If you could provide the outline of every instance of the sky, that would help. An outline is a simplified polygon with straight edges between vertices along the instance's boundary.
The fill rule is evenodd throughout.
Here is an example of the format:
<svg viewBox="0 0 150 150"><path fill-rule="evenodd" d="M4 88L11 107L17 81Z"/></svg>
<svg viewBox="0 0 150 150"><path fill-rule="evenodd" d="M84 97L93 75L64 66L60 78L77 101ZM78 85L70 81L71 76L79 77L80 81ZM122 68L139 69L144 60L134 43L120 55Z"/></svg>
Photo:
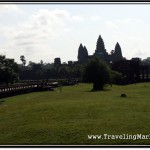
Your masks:
<svg viewBox="0 0 150 150"><path fill-rule="evenodd" d="M61 58L61 62L73 61L77 61L78 49L81 42L86 47L90 56L94 54L96 48L96 44L99 34L103 38L106 50L109 54L115 47L115 45L118 41L122 50L123 57L130 59L134 57L139 57L143 59L150 57L150 4L88 4L63 4L59 3L55 4L50 3L44 4L37 4L39 3L31 4L6 4L0 3L0 55L6 55L7 58L14 58L17 63L21 63L20 58L21 55L24 55L28 65L29 60L30 61L38 63L41 59L45 63L54 63L54 58L59 57Z"/></svg>

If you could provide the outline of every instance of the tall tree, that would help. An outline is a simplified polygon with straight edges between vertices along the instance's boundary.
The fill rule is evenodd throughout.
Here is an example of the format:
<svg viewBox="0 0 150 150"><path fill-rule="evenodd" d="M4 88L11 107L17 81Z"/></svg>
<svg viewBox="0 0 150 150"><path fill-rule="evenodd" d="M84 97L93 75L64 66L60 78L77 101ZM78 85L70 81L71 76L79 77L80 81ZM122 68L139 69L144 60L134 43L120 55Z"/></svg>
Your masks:
<svg viewBox="0 0 150 150"><path fill-rule="evenodd" d="M102 90L103 90L104 85L108 82L110 81L110 69L108 65L103 61L96 57L94 58L90 61L88 62L87 66L86 66L84 71L83 80L86 82L93 83L93 91Z"/></svg>
<svg viewBox="0 0 150 150"><path fill-rule="evenodd" d="M13 80L18 80L18 66L16 62L14 62L14 59L8 59L4 56L0 55L0 83L1 83L5 82L8 86L8 83L12 83L15 81Z"/></svg>
<svg viewBox="0 0 150 150"><path fill-rule="evenodd" d="M40 64L43 65L43 60L42 61L41 59Z"/></svg>
<svg viewBox="0 0 150 150"><path fill-rule="evenodd" d="M26 56L22 55L21 54L20 59L22 62L23 66L25 66L26 62L25 57Z"/></svg>

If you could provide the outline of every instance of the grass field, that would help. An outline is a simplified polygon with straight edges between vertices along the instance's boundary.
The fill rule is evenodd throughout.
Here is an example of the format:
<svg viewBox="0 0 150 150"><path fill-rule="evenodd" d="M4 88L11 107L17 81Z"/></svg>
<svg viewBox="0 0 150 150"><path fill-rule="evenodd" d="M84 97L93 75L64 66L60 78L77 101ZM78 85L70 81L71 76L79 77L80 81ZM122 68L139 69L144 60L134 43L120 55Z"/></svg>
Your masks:
<svg viewBox="0 0 150 150"><path fill-rule="evenodd" d="M90 92L92 85L90 84L80 84L73 86L63 87L61 93L59 90L33 93L15 96L3 99L5 102L2 104L0 104L0 145L6 144L17 145L23 144L54 145L96 145L107 144L105 145L114 144L150 144L150 140L112 140L104 140L100 139L92 140L88 139L88 135L113 134L117 135L124 134L150 134L150 83L142 83L140 84L136 84L125 86L112 86L114 87L107 86L105 91L97 92ZM126 93L128 97L124 98L120 97L121 93Z"/></svg>

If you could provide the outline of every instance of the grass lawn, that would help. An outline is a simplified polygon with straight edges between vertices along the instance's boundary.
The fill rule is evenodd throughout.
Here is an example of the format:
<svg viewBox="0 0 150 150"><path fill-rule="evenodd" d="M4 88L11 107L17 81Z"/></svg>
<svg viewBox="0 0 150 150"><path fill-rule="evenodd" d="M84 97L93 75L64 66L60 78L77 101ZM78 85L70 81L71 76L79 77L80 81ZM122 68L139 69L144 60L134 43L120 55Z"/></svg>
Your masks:
<svg viewBox="0 0 150 150"><path fill-rule="evenodd" d="M121 139L116 140L112 139L108 140L101 139L92 140L88 139L88 135L115 134L115 135L126 134L150 134L150 83L143 83L139 84L135 84L126 86L114 86L112 87L108 86L105 91L97 92L90 92L92 85L90 84L80 84L73 86L63 87L61 93L57 89L54 91L38 92L0 99L6 101L2 104L0 104L0 145L6 144L17 145L23 144L54 145L85 145L118 144L150 144L150 139L146 140L125 140ZM124 98L120 97L121 93L126 93L128 97Z"/></svg>

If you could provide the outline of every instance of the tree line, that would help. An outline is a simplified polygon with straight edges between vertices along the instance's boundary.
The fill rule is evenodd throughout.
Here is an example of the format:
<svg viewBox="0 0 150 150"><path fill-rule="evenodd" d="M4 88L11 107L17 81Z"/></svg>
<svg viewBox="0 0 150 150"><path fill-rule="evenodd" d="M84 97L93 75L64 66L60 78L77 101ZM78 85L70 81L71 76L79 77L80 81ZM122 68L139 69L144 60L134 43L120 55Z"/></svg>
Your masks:
<svg viewBox="0 0 150 150"><path fill-rule="evenodd" d="M60 58L55 59L53 63L44 63L42 60L38 63L34 63L36 62L29 61L28 65L26 65L26 60L24 55L20 56L20 60L22 61L22 64L18 64L13 60L15 59L9 59L2 55L0 55L0 84L13 84L14 82L18 82L21 80L38 80L59 79L68 79L77 78L82 82L92 82L93 84L93 90L102 90L104 86L106 83L113 84L121 84L126 81L127 85L129 83L133 83L135 80L138 81L140 77L140 70L141 66L150 66L149 56L147 59L142 60L138 58L135 58L130 60L126 60L124 59L119 61L112 64L107 63L96 56L91 59L86 63L81 63L80 61L75 63L71 62L67 64L68 63L61 63L61 62Z"/></svg>

